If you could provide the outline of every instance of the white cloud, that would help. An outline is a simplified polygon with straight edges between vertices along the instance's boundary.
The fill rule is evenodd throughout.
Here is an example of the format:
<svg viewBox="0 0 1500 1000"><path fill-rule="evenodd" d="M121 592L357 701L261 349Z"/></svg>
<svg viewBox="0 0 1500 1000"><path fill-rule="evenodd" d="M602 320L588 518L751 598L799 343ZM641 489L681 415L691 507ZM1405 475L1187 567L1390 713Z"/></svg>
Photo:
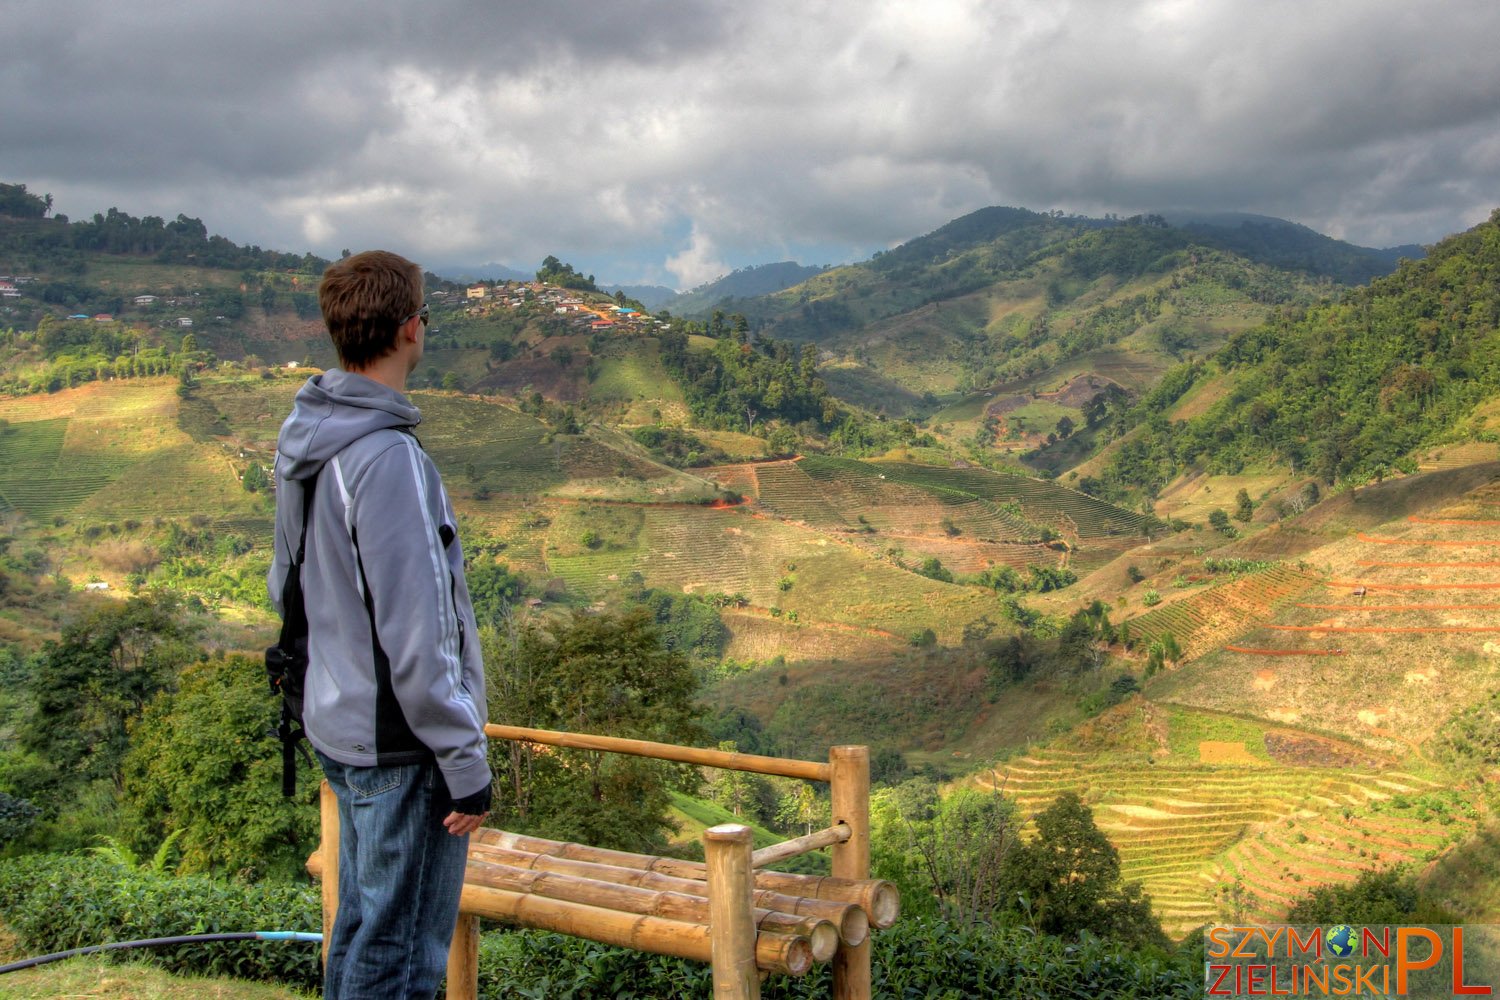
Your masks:
<svg viewBox="0 0 1500 1000"><path fill-rule="evenodd" d="M1431 240L1486 218L1500 188L1500 69L1489 40L1500 36L1500 7L1489 0L1319 0L1133 0L834 0L816 5L790 0L619 0L611 3L438 0L422 7L377 0L352 17L326 0L272 0L252 10L223 0L201 0L189 9L68 0L56 11L25 0L0 41L0 86L8 96L0 178L54 193L58 210L81 217L114 205L134 214L187 212L236 240L301 252L387 244L425 259L509 262L527 269L551 252L608 281L671 273L688 286L735 266L794 256L814 264L860 257L989 204L1127 212L1175 207L1266 211L1368 244Z"/></svg>
<svg viewBox="0 0 1500 1000"><path fill-rule="evenodd" d="M688 247L677 253L669 255L664 266L677 280L677 286L685 291L716 279L731 270L718 256L711 240L695 227L691 234Z"/></svg>

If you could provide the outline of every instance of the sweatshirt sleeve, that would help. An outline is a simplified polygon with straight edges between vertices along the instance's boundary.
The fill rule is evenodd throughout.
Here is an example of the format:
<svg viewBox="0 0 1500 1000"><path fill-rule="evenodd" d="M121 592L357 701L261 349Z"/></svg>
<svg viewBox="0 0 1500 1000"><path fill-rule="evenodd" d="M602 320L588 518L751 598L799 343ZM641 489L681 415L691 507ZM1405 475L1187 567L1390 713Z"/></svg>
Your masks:
<svg viewBox="0 0 1500 1000"><path fill-rule="evenodd" d="M385 450L369 464L354 491L352 516L365 583L373 601L377 634L389 661L393 691L411 730L435 755L454 799L477 793L491 781L486 752L482 679L472 685L464 670L465 644L477 643L477 635L463 636L462 613L458 605L460 591L447 558L441 532L447 507L436 470L414 441L404 439Z"/></svg>

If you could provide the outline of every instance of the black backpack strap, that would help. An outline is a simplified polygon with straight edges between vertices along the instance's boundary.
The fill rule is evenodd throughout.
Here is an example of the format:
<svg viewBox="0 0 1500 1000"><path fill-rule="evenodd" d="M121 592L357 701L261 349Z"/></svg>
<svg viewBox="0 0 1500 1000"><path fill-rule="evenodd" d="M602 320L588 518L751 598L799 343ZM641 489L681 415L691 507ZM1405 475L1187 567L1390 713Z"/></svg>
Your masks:
<svg viewBox="0 0 1500 1000"><path fill-rule="evenodd" d="M305 562L307 534L317 482L316 475L303 481L302 525L297 550L283 582L282 593L283 622L278 643L267 652L268 677L272 693L281 698L280 722L273 732L282 744L282 789L284 797L292 797L295 792L296 753L299 749L311 767L312 761L301 741L305 734L300 722L307 656L309 630L300 572Z"/></svg>

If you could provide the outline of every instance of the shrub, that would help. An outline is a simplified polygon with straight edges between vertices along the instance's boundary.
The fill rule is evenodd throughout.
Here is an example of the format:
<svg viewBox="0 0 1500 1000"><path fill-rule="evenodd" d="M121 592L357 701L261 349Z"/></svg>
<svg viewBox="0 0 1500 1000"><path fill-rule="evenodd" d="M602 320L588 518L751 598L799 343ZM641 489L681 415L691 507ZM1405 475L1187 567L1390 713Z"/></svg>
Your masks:
<svg viewBox="0 0 1500 1000"><path fill-rule="evenodd" d="M41 954L104 943L189 934L263 930L319 931L321 927L319 896L315 888L282 884L249 885L197 876L173 877L127 868L98 857L34 855L0 863L0 916L23 952ZM129 955L175 973L281 982L314 989L321 981L319 951L313 945L250 941L188 943L133 952Z"/></svg>
<svg viewBox="0 0 1500 1000"><path fill-rule="evenodd" d="M955 1000L983 997L999 1000L1032 1000L1039 997L1142 998L1186 998L1202 996L1203 974L1186 959L1166 959L1152 952L1135 951L1088 934L1073 942L1016 928L962 927L943 920L904 918L892 928L872 934L872 993L881 997L916 997ZM708 996L712 977L706 964L638 953L552 933L524 931L485 934L480 949L480 996L486 1000L517 1000L541 996L591 1000L643 1000L660 997ZM770 976L762 985L763 1000L820 1000L832 995L830 966L825 963L801 978Z"/></svg>

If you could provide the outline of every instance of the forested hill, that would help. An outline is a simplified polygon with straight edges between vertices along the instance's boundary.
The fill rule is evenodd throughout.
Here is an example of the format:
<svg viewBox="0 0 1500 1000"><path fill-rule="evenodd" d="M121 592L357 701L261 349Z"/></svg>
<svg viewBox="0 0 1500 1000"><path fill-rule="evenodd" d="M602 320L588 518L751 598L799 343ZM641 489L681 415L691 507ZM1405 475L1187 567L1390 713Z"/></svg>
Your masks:
<svg viewBox="0 0 1500 1000"><path fill-rule="evenodd" d="M1198 221L1190 228L1172 226L1160 215L1100 219L995 206L971 213L860 264L835 269L739 309L771 326L779 334L801 339L827 340L930 304L960 298L1003 282L1032 278L1040 279L1050 307L1061 305L1083 291L1080 284L1108 274L1123 279L1170 272L1196 252L1219 252L1255 265L1312 279L1353 285L1389 272L1396 266L1392 253L1353 246L1282 220L1266 219L1263 224L1230 226Z"/></svg>
<svg viewBox="0 0 1500 1000"><path fill-rule="evenodd" d="M86 253L151 256L156 262L218 268L296 269L318 274L330 262L311 254L297 255L241 246L219 235L210 235L202 220L179 214L171 222L156 216L134 217L111 206L106 213L95 213L90 219L74 221L62 214L48 218L51 207L51 195L39 197L27 191L25 184L0 184L0 240L0 259L30 269L72 267L82 273Z"/></svg>
<svg viewBox="0 0 1500 1000"><path fill-rule="evenodd" d="M1401 258L1419 259L1426 254L1423 247L1411 244L1377 250L1354 245L1321 234L1307 227L1281 219L1244 213L1164 212L1169 223L1189 232L1199 241L1272 265L1325 276L1344 284L1363 284L1376 277L1390 273Z"/></svg>
<svg viewBox="0 0 1500 1000"><path fill-rule="evenodd" d="M1141 426L1115 453L1106 475L1112 482L1155 490L1192 465L1216 472L1234 472L1257 460L1270 459L1331 482L1380 476L1389 470L1414 469L1413 450L1453 440L1497 440L1496 403L1500 385L1500 217L1499 210L1487 222L1434 246L1423 261L1404 261L1397 271L1332 303L1281 312L1273 321L1235 336L1211 363L1177 373L1135 413ZM1194 384L1217 378L1226 380L1223 398L1192 419L1172 421L1166 415L1175 400Z"/></svg>

